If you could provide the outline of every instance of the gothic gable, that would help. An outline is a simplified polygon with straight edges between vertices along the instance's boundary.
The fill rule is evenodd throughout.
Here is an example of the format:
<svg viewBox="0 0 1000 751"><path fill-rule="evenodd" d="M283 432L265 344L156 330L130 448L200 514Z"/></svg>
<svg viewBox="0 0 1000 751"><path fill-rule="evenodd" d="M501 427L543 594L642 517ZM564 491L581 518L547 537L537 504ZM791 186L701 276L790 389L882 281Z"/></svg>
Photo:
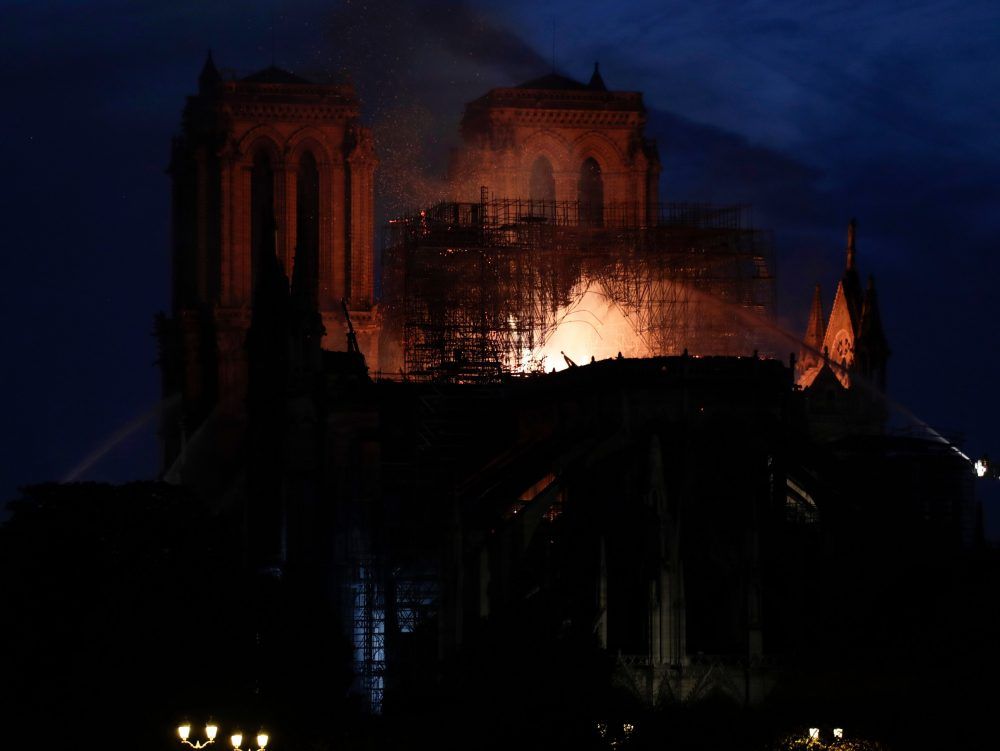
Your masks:
<svg viewBox="0 0 1000 751"><path fill-rule="evenodd" d="M857 334L857 322L847 301L843 280L838 286L823 342L823 348L833 362L848 368L853 365L854 359L855 342ZM838 369L836 375L846 388L850 385L849 375L842 369Z"/></svg>

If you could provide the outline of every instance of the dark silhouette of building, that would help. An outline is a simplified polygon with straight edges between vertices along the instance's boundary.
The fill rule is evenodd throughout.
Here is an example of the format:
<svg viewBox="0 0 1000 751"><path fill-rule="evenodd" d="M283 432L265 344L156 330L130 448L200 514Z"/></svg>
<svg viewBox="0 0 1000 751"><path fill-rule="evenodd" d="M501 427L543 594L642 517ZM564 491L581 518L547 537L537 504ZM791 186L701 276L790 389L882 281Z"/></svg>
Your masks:
<svg viewBox="0 0 1000 751"><path fill-rule="evenodd" d="M257 640L273 657L296 624L280 607L285 590L330 606L351 649L352 692L372 713L401 714L435 699L485 713L511 691L542 701L587 703L582 687L623 693L650 707L719 700L743 707L831 698L824 687L845 665L857 671L888 639L871 633L864 613L896 623L884 607L897 586L910 585L914 562L946 561L977 545L971 464L947 441L888 433L884 395L889 352L872 281L863 291L855 264L855 228L851 222L846 270L825 324L818 289L799 361L763 355L756 338L770 323L774 304L766 238L731 209L657 204L658 156L645 136L641 94L608 92L597 70L587 86L554 74L512 89L496 89L467 107L453 179L460 202L441 204L395 222L385 258L386 320L399 324L393 346L372 317L372 144L349 87L314 85L275 67L236 81L224 81L209 60L187 108L172 167L175 190L175 291L173 317L163 323L165 391L184 394L184 423L167 428L168 457L181 457L167 476L199 487L237 517L261 606ZM517 368L582 280L596 284L640 325L648 345L643 357L594 357L553 374ZM245 407L246 419L198 446L192 428ZM367 369L394 346L402 377L373 377ZM226 473L219 471L217 445L230 446ZM480 186L510 193L492 200ZM862 685L854 710L872 695ZM593 706L587 722L611 710Z"/></svg>

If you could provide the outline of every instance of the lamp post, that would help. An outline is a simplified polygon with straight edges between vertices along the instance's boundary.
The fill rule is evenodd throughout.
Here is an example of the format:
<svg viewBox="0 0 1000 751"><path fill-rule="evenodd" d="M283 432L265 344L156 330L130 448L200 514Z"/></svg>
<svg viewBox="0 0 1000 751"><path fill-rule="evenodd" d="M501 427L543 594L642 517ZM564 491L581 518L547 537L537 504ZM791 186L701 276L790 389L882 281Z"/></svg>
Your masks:
<svg viewBox="0 0 1000 751"><path fill-rule="evenodd" d="M834 727L830 738L825 741L826 731L821 731L820 727L812 727L808 729L807 736L803 739L806 746L818 748L829 748L836 747L844 741L844 729L841 727Z"/></svg>
<svg viewBox="0 0 1000 751"><path fill-rule="evenodd" d="M256 751L265 751L269 738L268 734L262 730L257 733L256 740L258 747ZM238 730L230 737L230 741L234 750L235 751L244 751L241 747L243 740L243 736ZM251 751L251 749L246 749L245 751Z"/></svg>
<svg viewBox="0 0 1000 751"><path fill-rule="evenodd" d="M177 731L181 741L194 749L202 749L213 743L217 735L218 727L214 723L210 722L205 725L205 734L207 739L205 742L189 740L191 729L190 723L184 723L177 727Z"/></svg>
<svg viewBox="0 0 1000 751"><path fill-rule="evenodd" d="M194 749L203 749L214 742L218 733L218 726L213 722L206 723L205 734L207 740L203 742L196 739L193 743L190 739L191 725L186 722L178 726L177 731L180 741ZM243 741L243 733L236 729L230 737L233 751L254 751L252 748L245 749L241 748ZM269 740L269 736L262 728L256 736L257 747L256 751L265 751Z"/></svg>

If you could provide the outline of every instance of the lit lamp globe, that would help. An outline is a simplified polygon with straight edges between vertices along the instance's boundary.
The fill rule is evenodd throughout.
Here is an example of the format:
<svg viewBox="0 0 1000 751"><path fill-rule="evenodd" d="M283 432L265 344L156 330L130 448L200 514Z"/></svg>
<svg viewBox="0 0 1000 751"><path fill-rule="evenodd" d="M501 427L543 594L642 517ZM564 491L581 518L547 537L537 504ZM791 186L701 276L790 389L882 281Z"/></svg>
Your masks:
<svg viewBox="0 0 1000 751"><path fill-rule="evenodd" d="M218 728L214 723L210 723L206 725L205 732L206 736L209 741L214 741L217 736Z"/></svg>
<svg viewBox="0 0 1000 751"><path fill-rule="evenodd" d="M242 733L234 733L230 738L231 743L234 749L239 749L242 743Z"/></svg>
<svg viewBox="0 0 1000 751"><path fill-rule="evenodd" d="M267 733L262 731L256 736L257 744L259 749L264 749L269 741L269 737Z"/></svg>
<svg viewBox="0 0 1000 751"><path fill-rule="evenodd" d="M187 741L189 737L191 728L189 724L183 724L177 727L177 731L179 736L182 741Z"/></svg>

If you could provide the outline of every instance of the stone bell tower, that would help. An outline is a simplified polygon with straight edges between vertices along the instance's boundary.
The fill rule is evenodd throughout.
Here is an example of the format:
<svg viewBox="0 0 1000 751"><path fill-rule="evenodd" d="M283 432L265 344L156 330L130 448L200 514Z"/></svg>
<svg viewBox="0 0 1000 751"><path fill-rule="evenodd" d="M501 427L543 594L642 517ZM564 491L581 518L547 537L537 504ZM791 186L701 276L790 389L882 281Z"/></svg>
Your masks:
<svg viewBox="0 0 1000 751"><path fill-rule="evenodd" d="M461 126L463 141L452 160L450 175L453 196L464 201L479 201L481 185L498 197L535 202L533 213L544 215L556 212L555 203L579 202L579 223L592 226L611 225L624 221L645 226L656 219L660 165L656 143L645 136L646 113L641 93L608 90L596 64L588 84L552 73L514 87L494 89L466 106Z"/></svg>
<svg viewBox="0 0 1000 751"><path fill-rule="evenodd" d="M167 464L177 455L181 442L213 413L239 420L247 390L246 340L256 282L267 254L275 256L287 279L304 280L324 325L323 348L342 351L348 346L342 300L347 303L364 354L377 363L373 285L373 184L376 165L371 130L360 123L360 105L352 85L317 84L274 66L244 78L222 77L209 54L199 78L198 94L188 98L179 135L174 140L169 171L173 181L172 316L159 321L165 395L182 394L183 421L164 433Z"/></svg>

